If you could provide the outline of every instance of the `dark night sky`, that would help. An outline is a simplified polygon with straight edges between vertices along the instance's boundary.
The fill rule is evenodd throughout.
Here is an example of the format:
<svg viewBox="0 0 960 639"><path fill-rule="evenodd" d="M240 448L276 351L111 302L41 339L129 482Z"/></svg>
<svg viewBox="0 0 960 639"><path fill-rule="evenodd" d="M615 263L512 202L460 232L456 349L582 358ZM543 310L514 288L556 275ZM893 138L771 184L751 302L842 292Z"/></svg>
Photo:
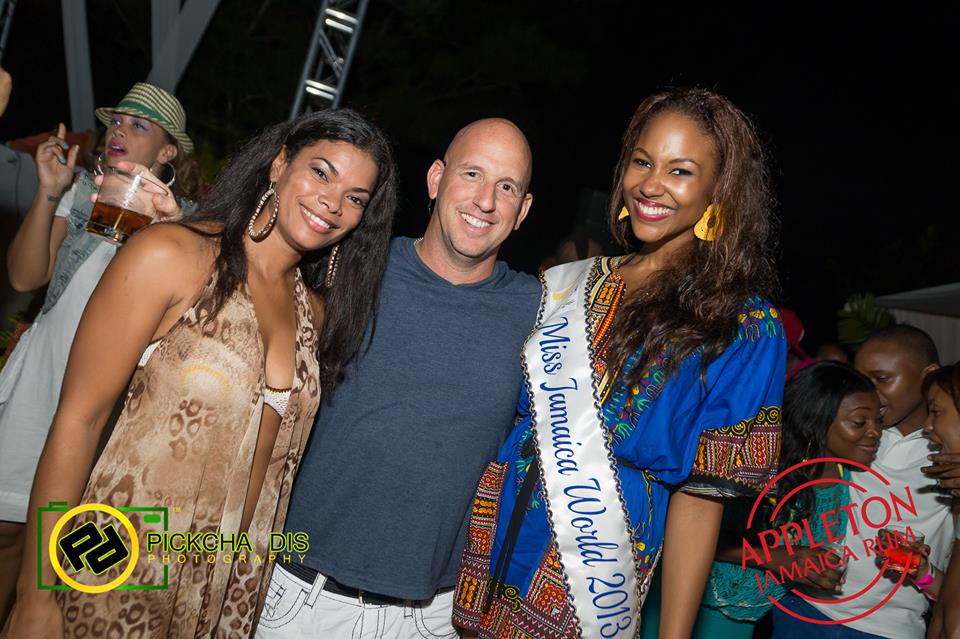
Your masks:
<svg viewBox="0 0 960 639"><path fill-rule="evenodd" d="M426 222L424 172L459 127L474 118L496 115L512 118L526 131L534 149L534 206L527 224L505 245L502 255L517 268L531 271L573 227L580 188L609 189L623 128L643 96L667 84L698 84L726 95L755 119L771 157L781 224L782 302L798 310L808 326L808 348L833 337L835 311L851 292L866 291L880 294L960 280L960 263L950 249L956 244L953 205L946 193L957 169L954 132L958 109L955 39L960 21L947 4L906 3L883 13L878 4L841 7L797 2L792 9L734 3L555 2L372 0L347 90L346 104L371 113L389 131L397 146L404 196L397 232L418 236ZM264 125L287 117L319 3L288 0L223 0L178 90L188 112L188 129L200 140L201 158L208 168ZM19 2L4 64L14 75L14 98L0 128L4 140L48 129L68 116L59 0ZM87 0L97 105L112 103L149 71L149 4L144 0Z"/></svg>

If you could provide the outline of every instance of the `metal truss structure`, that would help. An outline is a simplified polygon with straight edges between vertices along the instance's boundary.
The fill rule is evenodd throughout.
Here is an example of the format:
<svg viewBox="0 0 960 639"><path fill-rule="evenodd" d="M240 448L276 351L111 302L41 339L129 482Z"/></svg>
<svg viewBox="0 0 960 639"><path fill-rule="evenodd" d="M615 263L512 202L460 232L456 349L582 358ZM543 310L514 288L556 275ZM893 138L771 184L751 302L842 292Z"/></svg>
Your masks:
<svg viewBox="0 0 960 639"><path fill-rule="evenodd" d="M16 0L0 0L0 60L1 62L5 51L13 15L16 5Z"/></svg>
<svg viewBox="0 0 960 639"><path fill-rule="evenodd" d="M369 0L322 0L290 116L294 117L318 107L339 106L358 41ZM218 0L151 0L151 39L153 64L147 81L174 92L186 68L219 4ZM93 127L93 97L85 0L61 0L64 39L72 129L79 130ZM17 0L0 0L0 61L5 48Z"/></svg>
<svg viewBox="0 0 960 639"><path fill-rule="evenodd" d="M290 115L291 119L316 108L336 107L340 105L369 0L323 0L320 9Z"/></svg>

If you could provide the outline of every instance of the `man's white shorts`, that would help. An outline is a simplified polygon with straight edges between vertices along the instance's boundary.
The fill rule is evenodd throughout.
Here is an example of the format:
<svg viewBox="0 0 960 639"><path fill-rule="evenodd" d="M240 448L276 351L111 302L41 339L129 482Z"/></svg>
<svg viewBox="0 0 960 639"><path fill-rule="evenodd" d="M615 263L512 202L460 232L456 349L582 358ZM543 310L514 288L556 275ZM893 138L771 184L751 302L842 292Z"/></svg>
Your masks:
<svg viewBox="0 0 960 639"><path fill-rule="evenodd" d="M322 590L327 578L318 572L316 580L311 584L295 576L278 564L274 568L268 593L255 635L259 639L330 638L341 639L449 639L459 636L451 622L453 598L453 590L437 595L430 600L410 601L395 605L378 605Z"/></svg>

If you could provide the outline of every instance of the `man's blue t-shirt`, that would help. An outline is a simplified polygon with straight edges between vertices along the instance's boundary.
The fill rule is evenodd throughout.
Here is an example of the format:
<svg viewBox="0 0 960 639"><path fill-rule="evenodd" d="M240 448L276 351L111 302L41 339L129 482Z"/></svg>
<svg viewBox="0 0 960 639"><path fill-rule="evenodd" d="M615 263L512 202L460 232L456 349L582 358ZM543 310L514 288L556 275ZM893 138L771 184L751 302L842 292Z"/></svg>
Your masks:
<svg viewBox="0 0 960 639"><path fill-rule="evenodd" d="M522 379L520 359L522 344L535 323L541 292L537 278L510 270L504 262L497 262L492 276L475 284L453 285L435 274L420 260L411 238L396 238L392 243L382 287L372 343L346 370L346 379L320 411L294 487L285 530L308 532L310 548L303 563L348 586L405 599L425 599L455 583L476 484L486 464L494 458L513 422Z"/></svg>

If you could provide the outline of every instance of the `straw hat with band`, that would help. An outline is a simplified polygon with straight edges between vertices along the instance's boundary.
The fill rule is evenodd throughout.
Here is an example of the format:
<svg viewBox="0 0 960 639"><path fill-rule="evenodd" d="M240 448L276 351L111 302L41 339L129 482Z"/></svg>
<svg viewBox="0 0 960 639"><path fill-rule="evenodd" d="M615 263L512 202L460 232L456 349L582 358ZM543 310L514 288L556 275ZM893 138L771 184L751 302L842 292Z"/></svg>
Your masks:
<svg viewBox="0 0 960 639"><path fill-rule="evenodd" d="M179 144L185 154L191 153L194 147L191 140L185 131L185 111L177 98L163 89L147 83L136 83L115 108L100 108L95 111L97 118L107 127L111 126L113 115L117 113L143 118L155 123L172 136Z"/></svg>

